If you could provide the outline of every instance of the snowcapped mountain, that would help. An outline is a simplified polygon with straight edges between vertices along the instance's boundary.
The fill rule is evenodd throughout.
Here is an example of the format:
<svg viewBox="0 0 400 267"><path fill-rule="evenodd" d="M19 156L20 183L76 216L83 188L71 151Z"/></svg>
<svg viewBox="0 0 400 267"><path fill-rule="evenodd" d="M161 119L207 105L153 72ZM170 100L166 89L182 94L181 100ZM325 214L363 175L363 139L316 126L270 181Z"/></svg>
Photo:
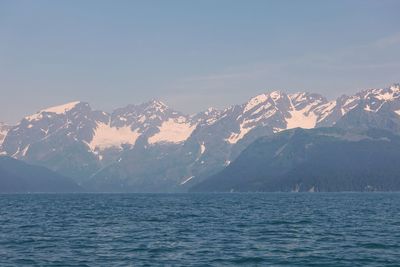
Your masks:
<svg viewBox="0 0 400 267"><path fill-rule="evenodd" d="M346 113L336 122L336 126L348 128L371 128L371 127L384 129L399 133L400 131L400 84L395 84L389 88L364 90L355 95L352 105L351 112Z"/></svg>
<svg viewBox="0 0 400 267"><path fill-rule="evenodd" d="M181 143L187 139L196 126L196 122L194 121L188 116L173 110L160 101L152 100L152 101L139 105L131 105L124 108L115 110L112 114L111 117L112 126L118 128L128 127L140 137L144 138L150 145L160 143Z"/></svg>
<svg viewBox="0 0 400 267"><path fill-rule="evenodd" d="M184 142L195 128L199 120L195 121L190 117L174 111L161 102L155 100L139 105L131 105L116 110L110 114L100 111L93 111L87 102L74 102L42 110L21 120L21 122L9 131L2 147L2 151L8 155L31 163L44 165L73 177L88 177L117 158L123 151L132 149L135 145L139 146L165 144L178 144Z"/></svg>
<svg viewBox="0 0 400 267"><path fill-rule="evenodd" d="M138 105L131 105L117 109L110 113L92 110L87 102L74 102L42 110L21 120L19 124L8 130L1 149L3 154L35 164L43 165L65 175L78 178L80 183L84 183L103 191L148 191L175 191L193 184L229 165L245 148L261 136L266 136L292 128L307 128L338 126L347 128L356 127L378 127L400 132L400 86L396 84L389 88L364 90L352 96L343 96L331 101L318 94L301 92L292 94L276 91L258 95L239 105L235 105L223 110L210 109L191 116L173 110L160 101L154 100Z"/></svg>
<svg viewBox="0 0 400 267"><path fill-rule="evenodd" d="M33 164L43 165L72 177L83 177L89 175L95 170L99 168L99 164L96 155L90 152L86 144L91 141L93 134L93 130L99 122L107 122L108 118L107 114L97 111L92 111L89 105L83 102L72 102L72 103L45 109L22 119L19 124L11 128L4 141L2 149L9 156L26 161Z"/></svg>

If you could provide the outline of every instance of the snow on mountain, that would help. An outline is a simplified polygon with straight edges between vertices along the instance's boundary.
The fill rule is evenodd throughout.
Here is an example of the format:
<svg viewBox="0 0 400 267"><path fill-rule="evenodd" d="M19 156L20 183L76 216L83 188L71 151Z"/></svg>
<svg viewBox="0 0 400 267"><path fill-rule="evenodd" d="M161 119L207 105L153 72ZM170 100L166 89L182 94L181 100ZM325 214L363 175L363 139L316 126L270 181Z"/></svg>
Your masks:
<svg viewBox="0 0 400 267"><path fill-rule="evenodd" d="M240 106L242 110L236 120L239 123L236 127L225 140L231 144L235 144L242 139L253 130L260 127L265 128L267 132L278 132L284 130L298 127L305 128L312 128L316 126L318 119L321 115L317 108L327 103L326 99L319 95L306 93L287 94L279 91L275 91L269 94L262 94L252 98L247 102Z"/></svg>
<svg viewBox="0 0 400 267"><path fill-rule="evenodd" d="M224 112L222 111L211 107L204 111L200 112L196 114L190 116L190 120L194 123L198 124L199 125L210 125L214 124L217 120L221 119L221 114Z"/></svg>
<svg viewBox="0 0 400 267"><path fill-rule="evenodd" d="M112 127L109 122L108 124L99 122L94 130L94 134L91 141L90 140L89 146L92 151L100 150L101 151L105 150L109 148L115 148L122 149L122 145L126 144L127 145L134 145L137 139L140 135L137 130L132 131L131 127L127 126L119 127Z"/></svg>
<svg viewBox="0 0 400 267"><path fill-rule="evenodd" d="M64 114L72 109L81 102L79 101L74 101L76 102L72 102L62 105L51 107L44 110L41 112L47 112L59 114Z"/></svg>
<svg viewBox="0 0 400 267"><path fill-rule="evenodd" d="M160 101L154 100L141 104L119 108L110 113L92 110L88 103L77 101L54 107L44 109L23 119L16 126L2 130L0 124L0 135L1 153L36 164L40 164L74 177L100 177L105 181L113 179L123 173L127 180L136 178L140 175L142 184L149 177L156 176L174 183L186 185L195 182L203 176L223 168L233 160L251 143L260 137L295 128L310 128L336 125L340 121L340 125L351 125L358 121L364 125L370 125L395 129L400 128L400 86L396 84L388 88L364 90L351 96L344 95L330 102L319 94L303 92L289 94L279 91L260 94L239 105L234 105L223 110L211 109L189 116L172 109ZM139 169L133 167L133 161L141 164ZM157 169L159 173L155 173L155 163L159 164ZM384 123L376 124L382 122L382 118L388 118ZM175 164L183 164L179 169ZM190 181L182 182L193 176Z"/></svg>
<svg viewBox="0 0 400 267"><path fill-rule="evenodd" d="M253 126L245 127L244 124L242 124L239 126L239 130L236 134L236 132L232 132L230 136L229 137L225 139L228 143L233 144L237 143L240 140L250 131L255 127Z"/></svg>
<svg viewBox="0 0 400 267"><path fill-rule="evenodd" d="M203 141L200 145L200 153L201 155L204 154L204 153L206 149L206 147Z"/></svg>
<svg viewBox="0 0 400 267"><path fill-rule="evenodd" d="M378 112L385 104L390 103L396 102L396 100L399 100L400 94L400 88L399 84L395 84L391 86L392 87L381 89L373 89L365 90L359 93L358 96L363 99L364 109L365 111L374 112Z"/></svg>
<svg viewBox="0 0 400 267"><path fill-rule="evenodd" d="M148 142L151 144L162 142L171 143L179 143L184 141L188 138L195 128L197 124L192 124L187 118L183 117L173 119L169 119L161 124L158 128L159 132L155 134L148 139Z"/></svg>
<svg viewBox="0 0 400 267"><path fill-rule="evenodd" d="M189 176L191 177L185 177L184 180L179 184L184 185L185 184L194 178L194 176Z"/></svg>
<svg viewBox="0 0 400 267"><path fill-rule="evenodd" d="M317 120L317 115L314 113L309 111L309 109L307 108L301 110L297 110L293 108L289 113L290 113L290 118L287 118L286 121L287 124L286 129L291 129L296 128L298 127L307 129L314 128L316 124Z"/></svg>
<svg viewBox="0 0 400 267"><path fill-rule="evenodd" d="M114 111L111 117L111 125L115 127L124 127L129 126L135 138L131 140L130 144L134 145L136 140L140 137L146 142L150 144L163 143L180 143L186 141L198 123L190 117L181 113L171 109L161 101L153 100L146 103L138 105L131 105L121 109Z"/></svg>
<svg viewBox="0 0 400 267"><path fill-rule="evenodd" d="M107 114L96 111L92 111L89 105L83 102L73 102L68 104L63 105L42 110L33 115L27 116L17 125L10 130L4 143L3 149L10 155L15 155L15 157L24 157L28 153L19 153L26 148L28 144L52 143L56 141L73 142L88 142L92 137L93 128L98 122L107 121ZM60 150L63 147L53 144L52 151Z"/></svg>
<svg viewBox="0 0 400 267"><path fill-rule="evenodd" d="M265 94L261 94L257 96L250 99L246 104L244 108L243 112L247 112L257 106L265 102L269 97L269 95Z"/></svg>
<svg viewBox="0 0 400 267"><path fill-rule="evenodd" d="M193 116L188 116L171 110L161 101L153 100L140 105L132 105L116 110L111 114L103 113L94 116L85 114L86 123L78 122L77 129L72 129L67 135L86 143L92 151L113 148L121 149L124 144L133 146L139 138L143 136L149 144L164 143L181 143L188 139L198 125L205 127L210 127L217 123L223 124L224 131L219 131L224 137L225 142L233 145L258 128L270 128L266 132L276 132L297 127L306 128L312 128L318 126L331 125L341 117L360 104L360 101L369 102L364 104L364 111L377 111L386 102L395 100L399 95L399 85L395 85L387 89L375 89L365 90L353 96L344 96L333 101L328 101L319 95L306 93L287 94L277 91L261 94L252 98L238 108L229 108L222 111L211 109ZM35 142L43 140L56 133L70 127L77 118L66 116L80 106L88 106L87 103L76 101L62 105L44 109L24 119L30 123L23 123L12 131L17 131L20 127L24 127L24 135L34 135L38 138ZM85 128L84 124L89 124L90 126L86 134L80 134L81 139L77 136L80 129ZM20 152L24 150L27 144L19 147ZM44 124L38 129L37 124ZM18 151L15 147L13 155ZM372 99L376 101L366 101Z"/></svg>
<svg viewBox="0 0 400 267"><path fill-rule="evenodd" d="M72 102L57 106L55 106L41 110L36 113L26 117L24 118L29 121L35 120L39 120L42 119L44 114L47 113L53 113L59 115L64 114L74 108L79 104L82 103L79 101L76 101ZM50 115L49 115L50 117L52 116Z"/></svg>
<svg viewBox="0 0 400 267"><path fill-rule="evenodd" d="M0 148L7 134L11 127L11 126L8 125L0 122ZM1 154L1 150L0 152Z"/></svg>
<svg viewBox="0 0 400 267"><path fill-rule="evenodd" d="M344 117L362 107L370 107L372 111L387 105L400 120L400 102L398 98L399 85L395 85L387 89L369 89L351 96L342 96L335 100L329 101L322 96L317 94L303 92L288 94L278 91L257 95L241 105L232 106L221 112L211 125L199 125L188 141L207 146L207 153L201 155L192 166L191 173L196 173L195 177L201 176L196 170L201 172L221 168L233 160L251 143L261 136L270 135L285 130L299 127L306 128L333 126ZM370 124L374 127L382 127L382 125ZM371 123L375 120L369 120L365 124ZM391 120L387 125L393 124L393 120Z"/></svg>
<svg viewBox="0 0 400 267"><path fill-rule="evenodd" d="M315 109L320 106L327 103L326 99L317 94L299 93L294 94L289 94L288 96L290 104L290 111L289 109L290 116L286 120L286 129L290 129L299 127L308 129L316 126L318 119L322 114Z"/></svg>

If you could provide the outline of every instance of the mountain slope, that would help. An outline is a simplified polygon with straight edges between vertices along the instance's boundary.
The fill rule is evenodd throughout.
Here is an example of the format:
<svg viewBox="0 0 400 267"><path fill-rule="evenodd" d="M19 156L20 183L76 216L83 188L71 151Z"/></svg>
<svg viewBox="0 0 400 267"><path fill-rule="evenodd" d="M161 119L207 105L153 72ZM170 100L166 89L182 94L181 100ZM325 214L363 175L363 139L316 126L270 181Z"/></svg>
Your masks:
<svg viewBox="0 0 400 267"><path fill-rule="evenodd" d="M0 193L10 193L43 192L79 192L83 189L80 187L71 179L60 175L43 167L34 166L5 156L0 156Z"/></svg>
<svg viewBox="0 0 400 267"><path fill-rule="evenodd" d="M101 169L118 160L125 150L129 150L136 146L141 147L146 145L171 144L178 144L186 140L197 124L188 117L170 109L161 102L157 101L151 101L140 105L132 105L116 110L111 114L99 111L93 111L87 103L81 102L75 102L42 110L33 115L25 117L22 121L8 132L3 144L2 151L10 156L33 164L42 165L71 177L77 177L79 182L83 182Z"/></svg>
<svg viewBox="0 0 400 267"><path fill-rule="evenodd" d="M92 110L88 104L83 102L73 102L59 106L44 109L21 120L18 124L7 131L0 153L37 165L41 165L70 177L75 177L78 184L85 184L102 191L183 191L192 185L201 182L204 178L217 173L233 162L245 148L262 136L269 136L295 127L308 128L337 126L344 129L376 127L400 133L400 85L395 85L384 89L368 89L351 96L342 96L330 102L321 95L303 92L290 94L278 91L258 95L239 105L235 105L223 110L210 109L191 116L175 111L160 101L153 100L146 103L119 108L110 113Z"/></svg>
<svg viewBox="0 0 400 267"><path fill-rule="evenodd" d="M0 149L1 147L3 142L9 130L10 130L11 126L8 125L0 122ZM0 150L1 152L1 148Z"/></svg>
<svg viewBox="0 0 400 267"><path fill-rule="evenodd" d="M233 163L224 170L193 187L191 191L368 191L372 190L387 191L400 191L400 137L389 132L381 130L353 131L334 128L321 128L311 130L297 129L286 131L271 137L260 138L246 149Z"/></svg>

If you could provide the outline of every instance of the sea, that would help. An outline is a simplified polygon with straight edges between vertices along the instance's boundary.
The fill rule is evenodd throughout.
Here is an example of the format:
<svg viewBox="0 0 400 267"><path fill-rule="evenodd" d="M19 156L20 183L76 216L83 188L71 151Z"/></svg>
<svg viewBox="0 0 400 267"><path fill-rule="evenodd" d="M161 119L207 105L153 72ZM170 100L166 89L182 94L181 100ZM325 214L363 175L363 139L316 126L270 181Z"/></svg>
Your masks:
<svg viewBox="0 0 400 267"><path fill-rule="evenodd" d="M400 193L211 193L183 194L0 194L0 266L353 266L400 266Z"/></svg>

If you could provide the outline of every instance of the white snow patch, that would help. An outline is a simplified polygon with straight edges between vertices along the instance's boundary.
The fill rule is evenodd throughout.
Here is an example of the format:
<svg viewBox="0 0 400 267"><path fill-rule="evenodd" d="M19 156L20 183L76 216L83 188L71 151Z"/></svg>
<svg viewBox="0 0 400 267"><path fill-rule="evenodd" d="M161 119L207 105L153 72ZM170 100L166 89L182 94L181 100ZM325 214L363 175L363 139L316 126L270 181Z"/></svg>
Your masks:
<svg viewBox="0 0 400 267"><path fill-rule="evenodd" d="M327 116L331 114L333 110L336 106L337 104L336 99L335 101L331 101L323 105L319 108L318 109L320 112L320 116L317 122L320 122L324 120Z"/></svg>
<svg viewBox="0 0 400 267"><path fill-rule="evenodd" d="M231 133L231 135L226 139L224 140L231 144L235 144L236 143L244 137L248 132L252 130L255 126L253 126L245 128L244 129L243 124L241 124L240 127L240 129L238 133Z"/></svg>
<svg viewBox="0 0 400 267"><path fill-rule="evenodd" d="M302 102L307 100L306 95L306 93L302 92L296 92L298 93L289 94L288 97L296 101L297 102Z"/></svg>
<svg viewBox="0 0 400 267"><path fill-rule="evenodd" d="M179 184L183 185L186 184L186 183L195 177L196 176L191 176L183 179L186 179Z"/></svg>
<svg viewBox="0 0 400 267"><path fill-rule="evenodd" d="M25 157L30 146L30 144L28 144L22 151L22 156Z"/></svg>
<svg viewBox="0 0 400 267"><path fill-rule="evenodd" d="M212 117L208 119L207 118L206 123L207 125L211 125L215 123L218 119L217 117Z"/></svg>
<svg viewBox="0 0 400 267"><path fill-rule="evenodd" d="M373 112L374 110L371 109L369 105L366 105L365 109L364 107L364 110L369 112Z"/></svg>
<svg viewBox="0 0 400 267"><path fill-rule="evenodd" d="M119 127L112 127L108 124L102 123L98 123L93 137L90 143L88 144L92 151L99 150L104 150L108 148L112 148L113 147L121 149L123 144L127 144L134 145L137 139L141 134L136 130L133 132L129 126Z"/></svg>
<svg viewBox="0 0 400 267"><path fill-rule="evenodd" d="M148 141L151 145L159 142L176 143L180 143L186 140L190 136L194 129L195 129L196 125L191 125L184 117L180 117L176 119L169 119L161 124L159 128L159 132L149 138Z"/></svg>
<svg viewBox="0 0 400 267"><path fill-rule="evenodd" d="M274 92L270 93L270 97L275 101L281 98L281 92L277 91L272 91Z"/></svg>
<svg viewBox="0 0 400 267"><path fill-rule="evenodd" d="M258 122L258 121L263 119L267 119L274 115L275 113L276 115L277 110L278 109L275 108L271 109L264 113L260 116L255 119L251 120L246 120L244 121L245 123Z"/></svg>
<svg viewBox="0 0 400 267"><path fill-rule="evenodd" d="M21 152L21 147L18 147L17 151L10 157L12 157L17 159L23 157L25 157L27 153L28 149L29 151L30 144L29 144L25 146L22 150Z"/></svg>
<svg viewBox="0 0 400 267"><path fill-rule="evenodd" d="M393 92L385 92L387 93L381 94L376 96L377 99L385 101L389 101L394 99Z"/></svg>
<svg viewBox="0 0 400 267"><path fill-rule="evenodd" d="M271 104L269 103L265 104L267 105L262 105L262 106L258 108L253 112L252 113L251 115L256 115L258 113L271 107Z"/></svg>
<svg viewBox="0 0 400 267"><path fill-rule="evenodd" d="M203 141L200 146L200 154L203 154L204 153L206 149L205 144L205 142Z"/></svg>
<svg viewBox="0 0 400 267"><path fill-rule="evenodd" d="M352 97L351 97L348 99L346 101L343 105L344 106L346 106L350 104L359 98L354 96Z"/></svg>
<svg viewBox="0 0 400 267"><path fill-rule="evenodd" d="M2 129L0 124L0 145L2 144L8 132L6 129Z"/></svg>
<svg viewBox="0 0 400 267"><path fill-rule="evenodd" d="M79 101L75 101L63 105L51 107L41 111L42 112L47 112L59 114L64 114L64 113L69 111L75 107L76 105L80 103Z"/></svg>
<svg viewBox="0 0 400 267"><path fill-rule="evenodd" d="M395 92L399 92L400 90L400 84L395 84L391 86L390 85L390 90Z"/></svg>
<svg viewBox="0 0 400 267"><path fill-rule="evenodd" d="M31 115L25 117L26 120L30 121L34 121L39 120L43 118L43 116L39 111L38 113Z"/></svg>
<svg viewBox="0 0 400 267"><path fill-rule="evenodd" d="M45 135L47 135L49 131L49 129L45 130L43 129L39 129L43 132L44 132ZM69 132L69 134L70 134L70 133Z"/></svg>
<svg viewBox="0 0 400 267"><path fill-rule="evenodd" d="M166 104L159 100L152 100L151 103L150 107L154 108L155 110L160 112L164 112L168 107Z"/></svg>
<svg viewBox="0 0 400 267"><path fill-rule="evenodd" d="M317 115L313 112L309 110L312 108L312 105L309 105L300 110L296 110L294 106L293 105L292 101L289 97L289 100L291 105L290 118L286 118L287 125L286 129L290 129L299 127L307 129L314 128L316 124L317 120Z"/></svg>
<svg viewBox="0 0 400 267"><path fill-rule="evenodd" d="M146 117L147 116L143 115L139 118L138 122L143 123L145 122L146 118Z"/></svg>
<svg viewBox="0 0 400 267"><path fill-rule="evenodd" d="M358 100L361 98L358 96L353 96L349 98L348 98L342 106L341 110L341 114L344 115L356 107L357 107L358 103L356 100Z"/></svg>
<svg viewBox="0 0 400 267"><path fill-rule="evenodd" d="M20 152L20 147L18 147L17 151L10 157L14 158L18 158L17 157Z"/></svg>
<svg viewBox="0 0 400 267"><path fill-rule="evenodd" d="M6 135L0 132L0 145L3 143L6 136Z"/></svg>
<svg viewBox="0 0 400 267"><path fill-rule="evenodd" d="M35 120L39 120L43 118L43 112L59 114L64 114L75 107L76 105L80 103L80 101L76 101L65 104L48 108L40 111L32 115L25 117L26 120L31 121Z"/></svg>
<svg viewBox="0 0 400 267"><path fill-rule="evenodd" d="M259 95L254 97L249 100L244 109L244 113L252 109L261 103L265 102L268 98L269 97L265 94L261 94Z"/></svg>
<svg viewBox="0 0 400 267"><path fill-rule="evenodd" d="M396 114L400 115L400 110L397 110L393 112L397 113Z"/></svg>

